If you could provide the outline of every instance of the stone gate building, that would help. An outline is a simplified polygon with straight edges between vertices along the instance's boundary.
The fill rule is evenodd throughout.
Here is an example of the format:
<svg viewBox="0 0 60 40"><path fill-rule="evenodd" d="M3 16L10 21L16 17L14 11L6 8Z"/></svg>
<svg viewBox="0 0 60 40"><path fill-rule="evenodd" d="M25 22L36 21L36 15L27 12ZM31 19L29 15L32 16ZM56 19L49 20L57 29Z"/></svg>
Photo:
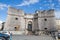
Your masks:
<svg viewBox="0 0 60 40"><path fill-rule="evenodd" d="M35 31L40 30L38 31L43 30L45 30L46 29L50 31L56 30L55 17L54 10L53 9L40 11L35 11L35 14L25 14L23 10L20 10L10 7L9 6L8 11L7 20L6 21L4 30L13 31L26 31L24 30L31 31Z"/></svg>

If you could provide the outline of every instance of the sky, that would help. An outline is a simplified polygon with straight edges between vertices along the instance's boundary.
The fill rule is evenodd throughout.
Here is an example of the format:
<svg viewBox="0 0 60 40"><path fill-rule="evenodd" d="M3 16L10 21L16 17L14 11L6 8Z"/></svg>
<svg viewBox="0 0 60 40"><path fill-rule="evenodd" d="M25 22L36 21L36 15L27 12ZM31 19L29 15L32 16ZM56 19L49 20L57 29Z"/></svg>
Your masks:
<svg viewBox="0 0 60 40"><path fill-rule="evenodd" d="M60 0L0 0L0 22L5 22L6 21L7 15L8 7L13 7L17 9L22 9L25 13L30 14L36 13L34 12L37 10L45 10L54 9L55 11L56 18L60 18Z"/></svg>

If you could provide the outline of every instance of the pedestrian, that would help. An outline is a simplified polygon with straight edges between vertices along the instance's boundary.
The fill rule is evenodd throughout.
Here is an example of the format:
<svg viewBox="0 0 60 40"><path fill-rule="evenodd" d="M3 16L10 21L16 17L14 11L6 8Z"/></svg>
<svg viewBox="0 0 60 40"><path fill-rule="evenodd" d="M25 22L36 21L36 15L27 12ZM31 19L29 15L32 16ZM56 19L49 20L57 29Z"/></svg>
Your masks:
<svg viewBox="0 0 60 40"><path fill-rule="evenodd" d="M12 40L12 33L10 33L10 40Z"/></svg>

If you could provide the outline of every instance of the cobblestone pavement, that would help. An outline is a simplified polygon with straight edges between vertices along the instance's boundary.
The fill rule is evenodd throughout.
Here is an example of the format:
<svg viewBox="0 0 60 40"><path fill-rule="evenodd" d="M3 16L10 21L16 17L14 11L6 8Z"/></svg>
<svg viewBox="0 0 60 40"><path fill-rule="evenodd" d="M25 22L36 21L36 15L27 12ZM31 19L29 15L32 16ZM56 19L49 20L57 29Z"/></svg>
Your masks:
<svg viewBox="0 0 60 40"><path fill-rule="evenodd" d="M12 40L56 40L50 36L37 36L27 35L29 36L25 35L14 35L13 37L12 35Z"/></svg>

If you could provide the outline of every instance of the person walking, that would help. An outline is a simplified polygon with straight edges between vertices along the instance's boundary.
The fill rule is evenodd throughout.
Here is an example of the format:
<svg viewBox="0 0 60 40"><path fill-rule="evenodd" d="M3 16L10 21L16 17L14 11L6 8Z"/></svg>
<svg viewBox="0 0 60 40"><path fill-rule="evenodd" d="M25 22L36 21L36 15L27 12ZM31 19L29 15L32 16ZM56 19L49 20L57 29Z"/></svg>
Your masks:
<svg viewBox="0 0 60 40"><path fill-rule="evenodd" d="M12 40L12 33L10 33L10 40Z"/></svg>

